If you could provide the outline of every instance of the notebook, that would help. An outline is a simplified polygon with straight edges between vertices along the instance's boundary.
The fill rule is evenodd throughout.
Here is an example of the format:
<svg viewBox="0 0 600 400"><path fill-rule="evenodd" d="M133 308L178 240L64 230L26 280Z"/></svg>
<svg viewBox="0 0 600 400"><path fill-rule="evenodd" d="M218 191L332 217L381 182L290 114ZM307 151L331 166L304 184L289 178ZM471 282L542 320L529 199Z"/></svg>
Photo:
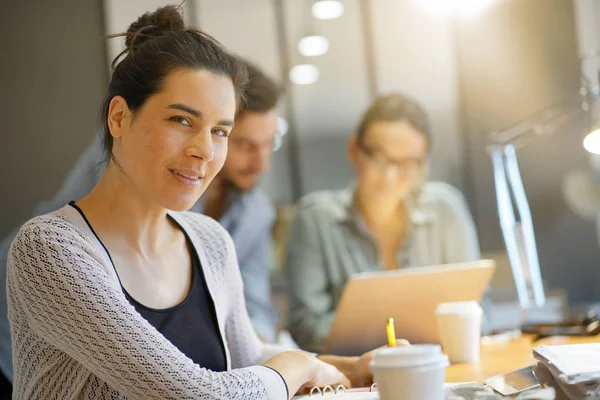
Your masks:
<svg viewBox="0 0 600 400"><path fill-rule="evenodd" d="M322 388L314 388L311 390L311 394L299 396L295 396L292 400L305 400L326 397L335 397L336 400L379 400L377 389L373 387L347 389L340 385L337 389L337 395L336 390L329 386Z"/></svg>
<svg viewBox="0 0 600 400"><path fill-rule="evenodd" d="M336 400L379 400L379 396L377 392L376 383L371 386L372 387L345 389L342 385L338 386L337 395L336 390L329 386L322 389L320 388L314 388L311 390L311 394L293 397L293 400L313 400L316 398L330 397ZM457 383L445 383L444 385L445 389L449 389L461 386L475 384L471 382L461 382Z"/></svg>

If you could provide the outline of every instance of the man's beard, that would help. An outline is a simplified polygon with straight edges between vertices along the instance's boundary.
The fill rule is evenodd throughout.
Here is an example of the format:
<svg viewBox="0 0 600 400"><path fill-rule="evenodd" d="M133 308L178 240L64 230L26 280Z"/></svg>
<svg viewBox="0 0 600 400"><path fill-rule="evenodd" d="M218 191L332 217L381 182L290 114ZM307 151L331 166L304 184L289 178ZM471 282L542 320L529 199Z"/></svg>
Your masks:
<svg viewBox="0 0 600 400"><path fill-rule="evenodd" d="M220 181L220 185L224 188L229 190L233 190L242 192L247 191L251 191L259 184L261 175L259 171L251 170L246 170L241 173L242 176L247 175L257 175L260 177L249 187L241 187L232 179L229 176L226 172L222 171L219 173L218 177Z"/></svg>

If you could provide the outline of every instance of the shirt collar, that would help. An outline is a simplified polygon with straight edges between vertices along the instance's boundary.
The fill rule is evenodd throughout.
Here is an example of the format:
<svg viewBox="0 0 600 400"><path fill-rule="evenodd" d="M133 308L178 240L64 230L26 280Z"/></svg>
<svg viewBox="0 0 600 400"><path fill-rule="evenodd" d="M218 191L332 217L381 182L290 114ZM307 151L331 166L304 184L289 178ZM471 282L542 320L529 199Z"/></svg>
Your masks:
<svg viewBox="0 0 600 400"><path fill-rule="evenodd" d="M338 220L341 222L347 222L354 223L362 227L367 227L355 201L356 187L356 182L351 182L343 192L341 198L341 206L339 210ZM419 195L415 194L408 197L406 204L411 224L411 226L422 226L431 224L435 216L435 211L433 207L426 199L418 198Z"/></svg>

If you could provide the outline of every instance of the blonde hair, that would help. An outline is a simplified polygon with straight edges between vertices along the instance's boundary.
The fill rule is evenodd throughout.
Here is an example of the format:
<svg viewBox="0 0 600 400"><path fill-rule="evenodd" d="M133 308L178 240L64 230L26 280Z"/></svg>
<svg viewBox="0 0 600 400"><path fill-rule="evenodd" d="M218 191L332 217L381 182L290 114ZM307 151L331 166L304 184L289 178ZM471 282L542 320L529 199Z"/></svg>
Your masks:
<svg viewBox="0 0 600 400"><path fill-rule="evenodd" d="M399 93L377 97L364 114L360 122L357 132L357 141L361 144L369 128L374 123L380 121L390 122L405 121L422 134L426 138L429 148L431 145L431 137L428 116L424 109L420 106L418 102L409 97ZM428 164L425 164L421 175L421 179L405 200L406 204L413 207L420 208L422 197L422 187L426 180L428 175Z"/></svg>
<svg viewBox="0 0 600 400"><path fill-rule="evenodd" d="M363 116L358 127L357 134L357 140L361 143L370 126L374 123L380 121L390 122L405 121L422 134L427 140L429 144L431 142L428 117L423 108L414 100L407 96L398 93L377 97L367 110Z"/></svg>

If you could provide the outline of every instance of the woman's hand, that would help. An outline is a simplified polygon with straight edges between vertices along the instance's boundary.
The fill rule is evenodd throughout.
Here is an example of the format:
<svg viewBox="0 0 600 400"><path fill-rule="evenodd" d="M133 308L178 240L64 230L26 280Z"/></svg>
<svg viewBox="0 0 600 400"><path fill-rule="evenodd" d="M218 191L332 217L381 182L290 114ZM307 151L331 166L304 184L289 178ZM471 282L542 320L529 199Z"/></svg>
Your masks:
<svg viewBox="0 0 600 400"><path fill-rule="evenodd" d="M345 387L349 387L351 383L349 379L333 365L324 362L314 357L311 357L315 365L313 366L314 370L313 378L302 387L300 391L308 391L315 386L322 388L329 385L335 389L338 385L344 385Z"/></svg>
<svg viewBox="0 0 600 400"><path fill-rule="evenodd" d="M343 374L333 365L324 362L307 353L299 351L283 352L268 361L263 365L273 369L280 373L286 383L291 396L295 395L298 391L304 391L309 390L314 386L323 387L329 385L335 388L338 385L350 386L350 382L347 377Z"/></svg>
<svg viewBox="0 0 600 400"><path fill-rule="evenodd" d="M352 383L352 387L361 387L370 386L373 382L373 377L370 371L370 363L375 356L375 353L380 349L376 349L363 354L356 362L355 361L353 372L351 375ZM407 340L403 339L396 339L396 346L406 346L411 344Z"/></svg>
<svg viewBox="0 0 600 400"><path fill-rule="evenodd" d="M373 377L369 366L374 357L377 350L380 349L375 349L366 353L359 357L347 357L327 355L319 356L319 359L336 367L349 378L352 387L361 387L370 386L373 382ZM405 346L410 344L407 340L401 339L397 339L396 346Z"/></svg>

